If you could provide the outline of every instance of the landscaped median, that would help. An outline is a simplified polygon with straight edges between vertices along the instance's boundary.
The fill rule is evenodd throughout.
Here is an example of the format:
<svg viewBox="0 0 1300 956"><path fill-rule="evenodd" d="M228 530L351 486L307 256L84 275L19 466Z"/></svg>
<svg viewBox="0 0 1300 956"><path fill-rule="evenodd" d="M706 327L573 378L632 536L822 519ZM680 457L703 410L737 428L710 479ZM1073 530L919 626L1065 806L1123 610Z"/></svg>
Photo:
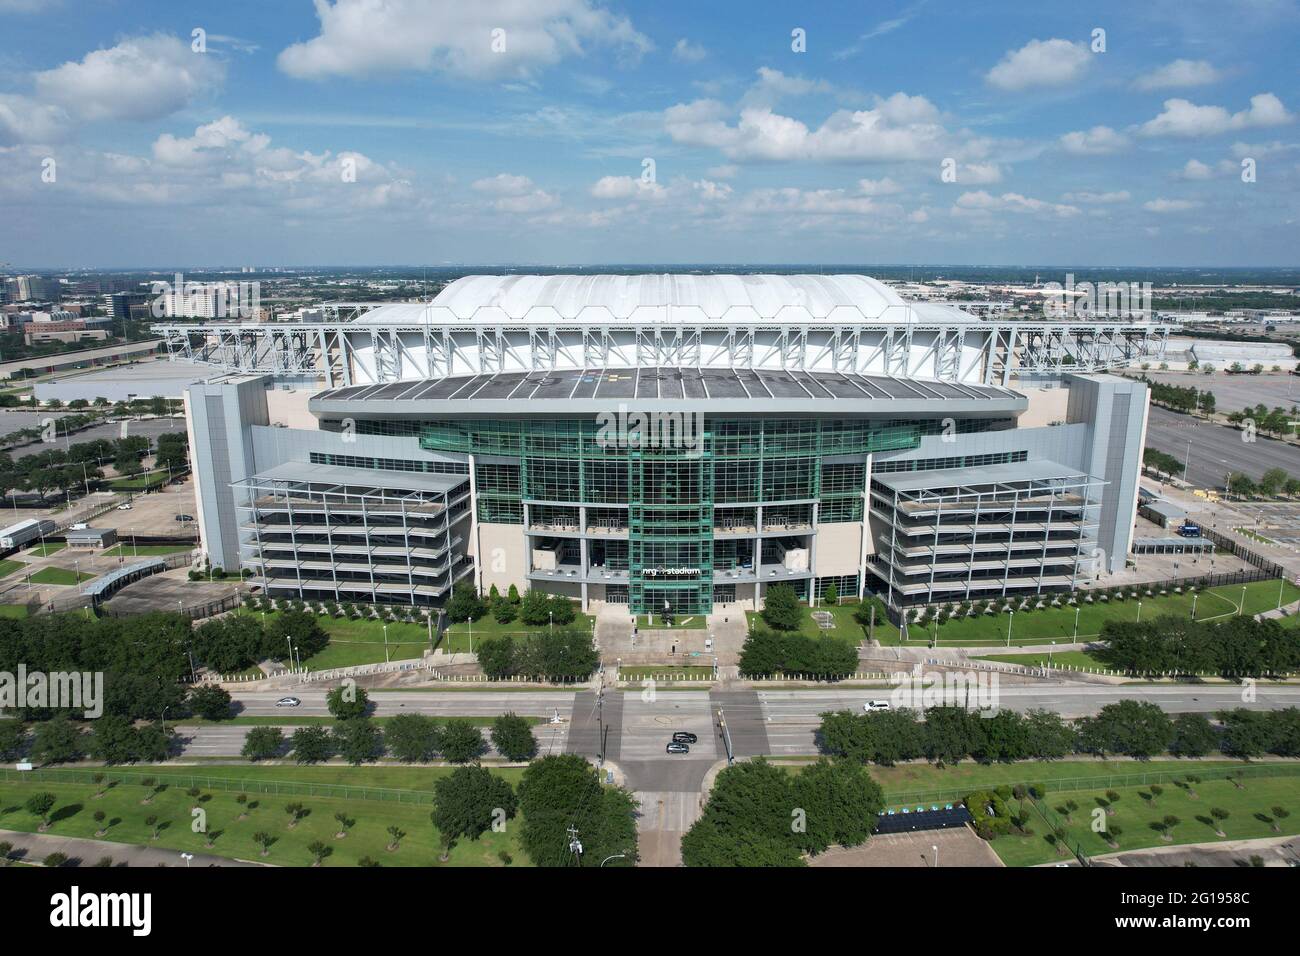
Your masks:
<svg viewBox="0 0 1300 956"><path fill-rule="evenodd" d="M60 770L0 773L0 828L36 833L42 821L25 806L34 794L53 793L56 799L49 815L51 834L168 848L181 852L205 853L278 865L305 866L314 863L313 843L329 848L322 865L357 865L366 858L385 866L441 866L438 834L430 822L434 783L455 768L428 767L417 770L423 789L398 790L375 786L328 783L330 768L271 767L262 771L240 766L197 775L179 768L153 768L133 772ZM518 865L528 865L518 841L518 826L507 826L505 832L486 831L478 840L457 842L445 866L502 865L502 852ZM383 780L384 768L339 768L333 772L360 781ZM523 771L495 768L492 773L515 784ZM192 833L195 807L203 811L206 833ZM272 839L265 856L256 835L265 834ZM294 804L302 805L296 823L285 808ZM392 826L400 832L393 850ZM96 772L104 775L103 783L94 782ZM341 813L349 823L345 828L338 818Z"/></svg>

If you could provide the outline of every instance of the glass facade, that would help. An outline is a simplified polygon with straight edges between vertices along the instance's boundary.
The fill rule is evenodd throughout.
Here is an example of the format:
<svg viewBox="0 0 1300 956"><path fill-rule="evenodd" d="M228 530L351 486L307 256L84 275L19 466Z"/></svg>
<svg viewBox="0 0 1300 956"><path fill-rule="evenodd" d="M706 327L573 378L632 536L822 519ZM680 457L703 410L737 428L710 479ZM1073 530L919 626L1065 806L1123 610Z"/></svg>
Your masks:
<svg viewBox="0 0 1300 956"><path fill-rule="evenodd" d="M628 571L627 599L635 612L708 613L716 596L714 573L753 559L751 543L714 539L714 528L756 526L757 510L763 508L764 525L811 529L814 503L821 522L862 520L866 453L916 448L922 435L938 432L940 422L809 419L705 419L682 440L657 444L636 434L613 436L594 420L475 420L359 423L363 430L389 430L399 424L405 434L418 434L422 449L505 459L508 463L475 461L478 519L486 522L523 524L526 516L532 529L560 530L578 526L585 507L587 526L627 529L627 540L600 544L599 557L605 567ZM827 461L838 455L849 461Z"/></svg>

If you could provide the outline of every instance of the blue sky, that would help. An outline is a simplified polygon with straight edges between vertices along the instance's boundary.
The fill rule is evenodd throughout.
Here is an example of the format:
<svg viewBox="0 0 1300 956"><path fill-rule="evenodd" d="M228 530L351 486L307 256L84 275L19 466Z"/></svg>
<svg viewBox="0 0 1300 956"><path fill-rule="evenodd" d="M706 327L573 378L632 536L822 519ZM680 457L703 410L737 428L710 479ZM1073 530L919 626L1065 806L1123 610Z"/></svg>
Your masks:
<svg viewBox="0 0 1300 956"><path fill-rule="evenodd" d="M1300 228L1300 96L1295 51L1300 48L1300 8L1294 0L1159 0L1082 4L929 2L791 3L603 3L598 0L222 0L0 0L0 262L55 267L347 264L858 263L1295 266Z"/></svg>

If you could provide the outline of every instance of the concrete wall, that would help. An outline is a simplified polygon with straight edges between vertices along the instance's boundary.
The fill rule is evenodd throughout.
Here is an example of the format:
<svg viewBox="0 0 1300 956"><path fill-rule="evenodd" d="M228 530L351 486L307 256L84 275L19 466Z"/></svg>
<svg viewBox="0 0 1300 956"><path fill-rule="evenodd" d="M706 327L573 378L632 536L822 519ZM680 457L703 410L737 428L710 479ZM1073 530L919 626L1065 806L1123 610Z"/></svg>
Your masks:
<svg viewBox="0 0 1300 956"><path fill-rule="evenodd" d="M525 540L524 526L506 524L479 522L477 526L477 542L470 541L470 552L475 558L480 574L479 586L484 594L494 585L504 595L512 583L521 593L527 590Z"/></svg>
<svg viewBox="0 0 1300 956"><path fill-rule="evenodd" d="M851 575L860 573L859 561L862 543L862 522L857 522L819 523L817 528L815 565L817 577Z"/></svg>
<svg viewBox="0 0 1300 956"><path fill-rule="evenodd" d="M240 567L239 539L233 482L247 478L256 472L252 426L267 424L266 377L245 376L209 383L196 383L186 390L186 408L202 546L212 564L230 571L238 571Z"/></svg>
<svg viewBox="0 0 1300 956"><path fill-rule="evenodd" d="M1025 395L1029 402L1029 408L1020 415L1017 421L1018 428L1027 428L1044 427L1053 423L1065 422L1067 418L1068 399L1069 393L1067 388L1029 388L1017 386L1015 390Z"/></svg>

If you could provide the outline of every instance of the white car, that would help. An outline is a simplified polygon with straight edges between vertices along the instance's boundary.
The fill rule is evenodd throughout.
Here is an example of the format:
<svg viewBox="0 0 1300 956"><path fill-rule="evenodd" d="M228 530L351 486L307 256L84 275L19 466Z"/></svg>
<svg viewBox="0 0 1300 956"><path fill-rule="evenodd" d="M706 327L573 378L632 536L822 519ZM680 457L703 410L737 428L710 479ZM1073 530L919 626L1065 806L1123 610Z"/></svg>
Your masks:
<svg viewBox="0 0 1300 956"><path fill-rule="evenodd" d="M284 697L277 701L275 706L280 707L296 707L301 705L301 700L295 697Z"/></svg>
<svg viewBox="0 0 1300 956"><path fill-rule="evenodd" d="M889 701L876 699L865 702L863 706L864 712L871 712L886 711L890 710L890 705Z"/></svg>
<svg viewBox="0 0 1300 956"><path fill-rule="evenodd" d="M128 504L122 504L117 506L117 510L122 511L131 510L132 508L131 504L127 503Z"/></svg>

